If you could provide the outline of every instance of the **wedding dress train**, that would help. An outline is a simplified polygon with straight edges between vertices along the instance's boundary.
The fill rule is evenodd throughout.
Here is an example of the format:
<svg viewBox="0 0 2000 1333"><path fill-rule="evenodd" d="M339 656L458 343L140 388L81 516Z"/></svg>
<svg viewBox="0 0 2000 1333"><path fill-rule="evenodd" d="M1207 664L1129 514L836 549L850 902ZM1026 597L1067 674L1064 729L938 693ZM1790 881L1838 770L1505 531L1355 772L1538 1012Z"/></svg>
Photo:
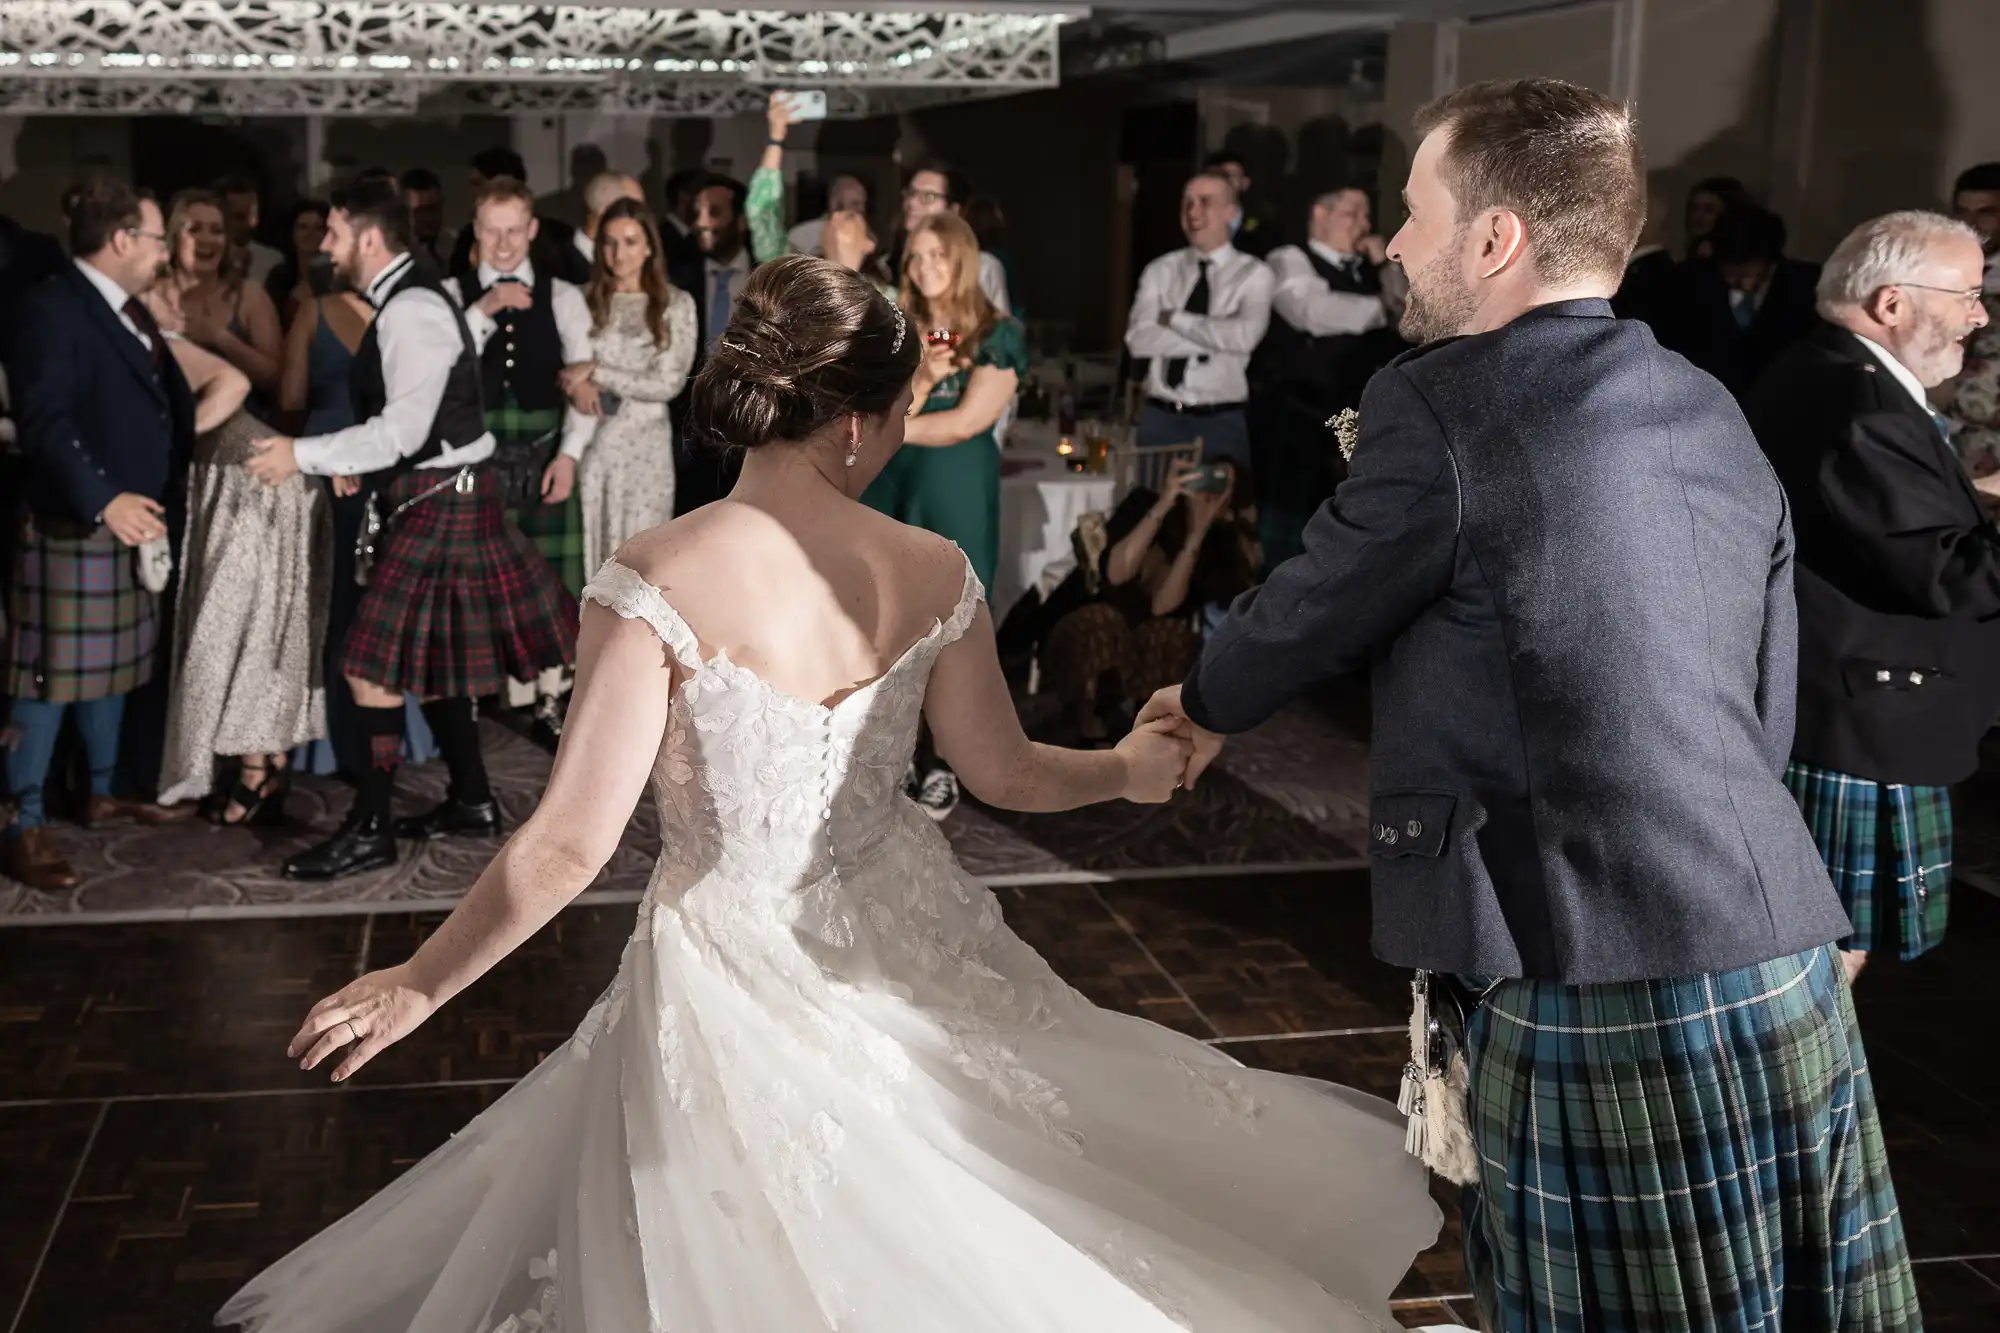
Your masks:
<svg viewBox="0 0 2000 1333"><path fill-rule="evenodd" d="M981 592L970 571L959 607L875 681L830 708L785 695L720 654L702 661L695 636L654 586L615 561L602 568L585 596L653 627L684 670L652 782L667 839L615 979L569 1041L459 1134L361 1208L254 1279L217 1317L270 1333L1157 1333L1336 1333L1391 1325L1386 1298L1440 1223L1393 1106L1344 1088L1248 1069L1194 1039L1089 1004L1004 925L994 896L960 871L936 826L900 794L932 662L971 623Z"/></svg>

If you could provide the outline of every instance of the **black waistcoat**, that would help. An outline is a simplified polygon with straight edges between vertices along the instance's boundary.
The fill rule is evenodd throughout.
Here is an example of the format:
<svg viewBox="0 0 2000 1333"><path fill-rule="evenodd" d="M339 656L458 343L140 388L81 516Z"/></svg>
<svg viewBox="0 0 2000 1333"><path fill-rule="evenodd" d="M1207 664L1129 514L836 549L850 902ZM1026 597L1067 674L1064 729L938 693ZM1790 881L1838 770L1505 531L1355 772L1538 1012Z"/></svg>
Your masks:
<svg viewBox="0 0 2000 1333"><path fill-rule="evenodd" d="M1389 341L1382 329L1364 333L1314 336L1289 324L1274 309L1265 340L1259 346L1254 370L1259 381L1281 387L1316 409L1329 412L1356 404L1369 377L1400 350L1400 343ZM1333 265L1309 246L1300 247L1317 274L1336 292L1378 296L1382 289L1378 270L1364 259L1353 265Z"/></svg>
<svg viewBox="0 0 2000 1333"><path fill-rule="evenodd" d="M486 403L497 408L510 397L521 409L535 412L561 408L565 401L559 381L564 362L560 335L553 312L552 293L554 278L538 271L528 310L502 310L494 319L497 328L481 353L481 375ZM465 305L468 309L482 299L488 289L479 285L477 272L466 278Z"/></svg>
<svg viewBox="0 0 2000 1333"><path fill-rule="evenodd" d="M380 313L392 302L414 291L432 291L452 310L462 348L450 371L439 409L423 447L386 471L393 473L406 471L441 454L447 448L463 447L486 433L480 379L471 336L462 314L432 272L418 264L412 264L394 281L378 307L378 318L371 322L355 354L350 371L350 398L357 422L382 414L387 398L378 334Z"/></svg>

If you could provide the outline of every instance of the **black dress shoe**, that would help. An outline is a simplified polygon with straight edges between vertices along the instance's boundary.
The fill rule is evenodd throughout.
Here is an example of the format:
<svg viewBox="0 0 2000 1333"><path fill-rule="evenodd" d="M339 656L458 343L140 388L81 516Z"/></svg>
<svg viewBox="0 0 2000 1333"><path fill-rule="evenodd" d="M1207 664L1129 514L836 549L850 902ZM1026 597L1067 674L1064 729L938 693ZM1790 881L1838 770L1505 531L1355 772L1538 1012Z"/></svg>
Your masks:
<svg viewBox="0 0 2000 1333"><path fill-rule="evenodd" d="M479 802L468 802L449 798L424 815L401 818L395 821L394 832L399 840L432 841L450 836L483 837L498 836L502 830L501 814L497 803L491 799Z"/></svg>
<svg viewBox="0 0 2000 1333"><path fill-rule="evenodd" d="M397 844L388 820L379 817L348 819L332 838L287 860L283 867L284 878L296 881L326 881L393 866L398 858Z"/></svg>

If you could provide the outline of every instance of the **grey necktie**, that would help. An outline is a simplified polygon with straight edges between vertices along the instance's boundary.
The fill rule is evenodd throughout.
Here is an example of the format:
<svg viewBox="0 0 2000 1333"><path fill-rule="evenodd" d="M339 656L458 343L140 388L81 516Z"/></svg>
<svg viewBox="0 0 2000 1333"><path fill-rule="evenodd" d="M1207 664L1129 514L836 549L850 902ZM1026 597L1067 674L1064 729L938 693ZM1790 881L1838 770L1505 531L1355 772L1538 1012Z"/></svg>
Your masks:
<svg viewBox="0 0 2000 1333"><path fill-rule="evenodd" d="M727 329L730 316L731 287L734 275L733 269L719 266L713 273L713 296L708 312L708 326L704 345L705 350L712 349L714 344Z"/></svg>

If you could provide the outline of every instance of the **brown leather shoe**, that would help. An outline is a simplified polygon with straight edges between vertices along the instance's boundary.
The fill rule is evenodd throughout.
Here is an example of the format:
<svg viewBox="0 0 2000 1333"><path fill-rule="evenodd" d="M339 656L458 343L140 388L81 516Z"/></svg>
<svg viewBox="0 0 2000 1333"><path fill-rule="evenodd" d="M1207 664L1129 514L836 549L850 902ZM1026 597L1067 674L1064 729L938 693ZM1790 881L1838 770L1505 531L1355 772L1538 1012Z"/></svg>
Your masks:
<svg viewBox="0 0 2000 1333"><path fill-rule="evenodd" d="M137 823L145 825L162 825L181 821L191 817L197 810L191 803L168 807L93 793L86 804L83 821L84 825L91 828L127 823Z"/></svg>
<svg viewBox="0 0 2000 1333"><path fill-rule="evenodd" d="M18 836L0 837L0 873L41 892L59 892L75 888L80 882L80 877L60 854L46 828L21 830Z"/></svg>

